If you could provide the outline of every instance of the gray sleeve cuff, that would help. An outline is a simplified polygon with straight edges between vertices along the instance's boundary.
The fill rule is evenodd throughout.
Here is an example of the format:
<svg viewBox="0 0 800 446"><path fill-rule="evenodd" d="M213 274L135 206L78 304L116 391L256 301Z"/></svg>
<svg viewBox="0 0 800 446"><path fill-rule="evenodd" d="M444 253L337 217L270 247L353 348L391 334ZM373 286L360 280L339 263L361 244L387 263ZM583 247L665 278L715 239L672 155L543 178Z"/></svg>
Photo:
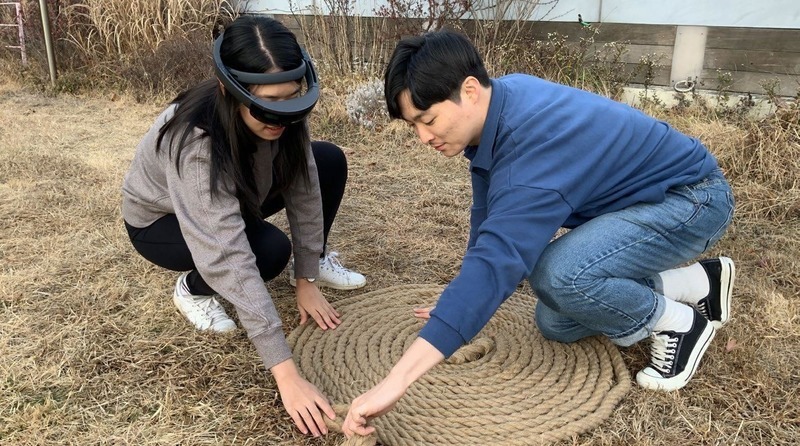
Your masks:
<svg viewBox="0 0 800 446"><path fill-rule="evenodd" d="M319 269L320 253L304 251L302 252L296 252L294 261L295 277L310 278L316 278L319 274Z"/></svg>
<svg viewBox="0 0 800 446"><path fill-rule="evenodd" d="M277 326L252 338L251 339L267 370L276 365L292 357L292 353L287 343L281 326Z"/></svg>

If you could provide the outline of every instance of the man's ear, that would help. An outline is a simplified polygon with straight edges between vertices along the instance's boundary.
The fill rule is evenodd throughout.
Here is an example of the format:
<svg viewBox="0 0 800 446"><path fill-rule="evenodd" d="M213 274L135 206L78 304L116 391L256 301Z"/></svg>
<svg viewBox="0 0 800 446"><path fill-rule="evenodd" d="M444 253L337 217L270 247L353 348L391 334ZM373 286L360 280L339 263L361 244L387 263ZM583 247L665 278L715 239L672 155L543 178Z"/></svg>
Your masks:
<svg viewBox="0 0 800 446"><path fill-rule="evenodd" d="M480 82L476 77L472 76L468 76L462 83L461 93L463 98L473 102L476 102L480 96L482 89Z"/></svg>

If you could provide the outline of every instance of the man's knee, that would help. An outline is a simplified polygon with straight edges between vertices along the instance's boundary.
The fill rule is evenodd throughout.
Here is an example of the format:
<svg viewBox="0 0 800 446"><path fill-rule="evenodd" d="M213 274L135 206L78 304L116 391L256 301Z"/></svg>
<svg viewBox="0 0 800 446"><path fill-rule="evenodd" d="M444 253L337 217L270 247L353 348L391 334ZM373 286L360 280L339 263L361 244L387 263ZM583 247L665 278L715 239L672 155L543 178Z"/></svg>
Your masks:
<svg viewBox="0 0 800 446"><path fill-rule="evenodd" d="M561 267L557 260L542 257L537 264L532 274L529 279L532 289L539 298L544 300L553 308L557 310L557 305L558 297L568 292L571 287L571 281L566 269Z"/></svg>
<svg viewBox="0 0 800 446"><path fill-rule="evenodd" d="M560 337L561 333L554 327L550 320L542 316L538 310L537 311L534 318L538 329L544 338L549 340L558 341L560 342Z"/></svg>
<svg viewBox="0 0 800 446"><path fill-rule="evenodd" d="M550 340L565 343L574 342L584 336L578 336L574 329L568 328L563 322L564 317L559 314L550 308L539 302L536 307L534 318L537 327L544 338Z"/></svg>

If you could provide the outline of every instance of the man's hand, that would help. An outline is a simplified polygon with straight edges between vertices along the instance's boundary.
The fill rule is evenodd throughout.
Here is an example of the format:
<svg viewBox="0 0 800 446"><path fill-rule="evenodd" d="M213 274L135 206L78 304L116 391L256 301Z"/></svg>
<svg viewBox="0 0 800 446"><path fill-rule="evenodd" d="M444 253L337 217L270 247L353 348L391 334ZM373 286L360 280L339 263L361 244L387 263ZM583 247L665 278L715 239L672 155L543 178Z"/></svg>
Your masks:
<svg viewBox="0 0 800 446"><path fill-rule="evenodd" d="M431 307L414 308L413 310L415 317L423 319L430 319L430 312L436 307L434 306L429 306Z"/></svg>
<svg viewBox="0 0 800 446"><path fill-rule="evenodd" d="M390 411L404 394L407 388L396 380L392 380L390 375L377 385L365 393L353 400L342 427L343 433L349 438L355 435L366 436L374 432L375 428L371 426L366 426L369 419L382 415Z"/></svg>
<svg viewBox="0 0 800 446"><path fill-rule="evenodd" d="M300 277L297 281L296 294L297 303L300 316L300 325L305 324L310 316L323 330L332 329L336 328L341 322L340 315L324 297L316 285Z"/></svg>
<svg viewBox="0 0 800 446"><path fill-rule="evenodd" d="M331 419L335 419L336 415L325 396L312 384L300 376L293 361L289 359L271 368L272 373L275 378L284 408L290 416L300 431L304 434L310 434L316 437L327 434L328 430L322 417L322 412Z"/></svg>
<svg viewBox="0 0 800 446"><path fill-rule="evenodd" d="M377 385L353 401L341 429L348 438L354 435L368 435L375 431L374 427L366 426L369 419L385 414L392 409L413 382L445 358L436 348L423 338L417 338L392 369L386 378Z"/></svg>

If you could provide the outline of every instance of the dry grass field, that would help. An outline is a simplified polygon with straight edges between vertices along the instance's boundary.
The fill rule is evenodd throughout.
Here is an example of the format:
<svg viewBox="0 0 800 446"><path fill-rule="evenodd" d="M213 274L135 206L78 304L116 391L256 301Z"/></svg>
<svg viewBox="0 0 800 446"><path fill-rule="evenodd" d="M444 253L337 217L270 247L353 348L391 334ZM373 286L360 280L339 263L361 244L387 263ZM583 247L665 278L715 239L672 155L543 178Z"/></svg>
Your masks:
<svg viewBox="0 0 800 446"><path fill-rule="evenodd" d="M343 438L333 434L324 439L303 438L293 427L281 405L275 385L242 330L227 336L199 334L178 314L170 299L176 274L149 265L131 249L119 212L121 182L137 142L164 104L139 104L125 98L49 96L26 93L10 83L0 84L0 445L262 445L285 444L335 445ZM708 255L726 254L736 260L738 272L732 322L719 332L694 380L682 391L665 395L634 388L602 427L563 444L586 445L785 445L800 443L800 141L798 116L783 121L734 125L689 112L664 114L665 119L707 142L731 177L737 197L737 216L727 236ZM348 190L330 241L347 265L364 273L369 281L363 292L406 283L445 283L456 274L466 239L470 187L465 159L448 160L419 145L404 125L389 125L371 132L348 123L341 96L327 90L313 118L314 138L332 140L346 148L351 170ZM288 331L298 324L298 315L288 281L283 277L269 284ZM645 364L647 349L642 345L621 350L632 375ZM334 302L355 292L325 292Z"/></svg>

